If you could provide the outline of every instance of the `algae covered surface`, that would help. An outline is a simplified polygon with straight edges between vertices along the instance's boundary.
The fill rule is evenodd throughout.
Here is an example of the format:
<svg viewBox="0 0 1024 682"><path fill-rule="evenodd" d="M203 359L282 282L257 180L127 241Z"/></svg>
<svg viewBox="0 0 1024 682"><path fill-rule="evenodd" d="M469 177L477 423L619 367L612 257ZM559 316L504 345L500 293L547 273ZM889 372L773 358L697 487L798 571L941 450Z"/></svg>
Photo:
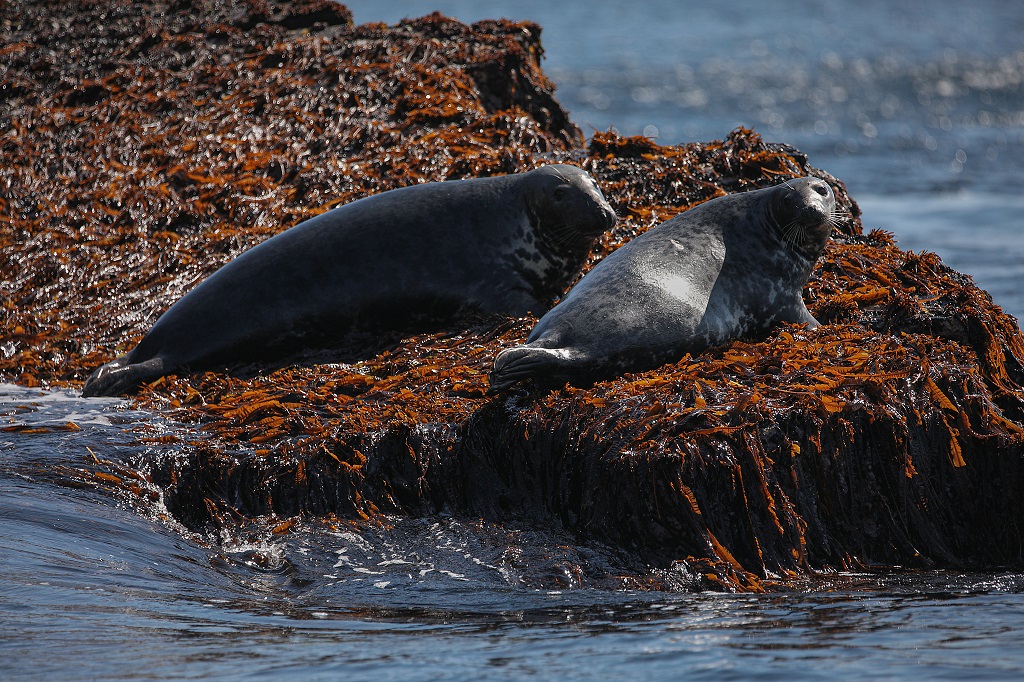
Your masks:
<svg viewBox="0 0 1024 682"><path fill-rule="evenodd" d="M720 141L671 147L603 131L585 141L541 70L540 26L492 20L468 26L437 14L399 24L354 26L346 9L330 1L220 3L4 2L0 38L0 271L0 380L31 386L78 386L95 367L132 347L170 304L244 249L315 214L367 195L419 182L519 172L552 162L577 164L594 175L620 220L595 246L587 267L630 238L703 200L811 174L830 182L846 219L817 265L804 295L820 329L780 326L764 338L742 339L654 370L579 388L488 397L486 376L498 351L524 341L536 318L476 317L430 333L381 339L284 367L252 367L160 379L132 400L194 428L195 437L172 444L185 452L111 481L82 471L80 481L122 489L139 479L163 491L170 512L189 528L215 527L259 520L283 530L295 516L360 524L387 515L450 514L520 527L561 527L582 545L611 548L625 574L683 564L707 586L758 591L826 571L874 566L1021 567L1024 341L1017 326L969 278L949 269L933 254L903 252L883 230L864 231L841 181L815 168L798 149L764 142L755 131L739 129Z"/></svg>

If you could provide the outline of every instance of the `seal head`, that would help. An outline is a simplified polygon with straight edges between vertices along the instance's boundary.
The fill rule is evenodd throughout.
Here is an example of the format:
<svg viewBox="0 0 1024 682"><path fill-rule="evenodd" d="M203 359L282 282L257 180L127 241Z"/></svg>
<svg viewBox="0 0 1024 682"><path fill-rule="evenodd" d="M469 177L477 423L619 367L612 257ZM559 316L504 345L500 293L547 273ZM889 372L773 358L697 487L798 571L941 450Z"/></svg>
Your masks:
<svg viewBox="0 0 1024 682"><path fill-rule="evenodd" d="M563 293L567 285L566 272L576 273L584 264L595 239L613 226L617 218L593 177L579 168L562 164L542 166L524 176L524 200L530 228L517 231L515 235L519 243L511 245L511 252L518 261L512 265L531 285L533 298L545 304L539 308L535 305L519 310L510 309L495 311L518 315L548 309L552 300Z"/></svg>
<svg viewBox="0 0 1024 682"><path fill-rule="evenodd" d="M803 302L802 290L831 233L835 218L835 196L828 184L817 178L801 178L770 188L715 198L687 211L633 239L599 263L570 290L565 299L541 318L524 345L504 350L497 356L491 376L491 392L503 391L528 378L543 386L557 386L568 382L581 385L629 371L643 371L738 337L763 333L780 321L819 326Z"/></svg>
<svg viewBox="0 0 1024 682"><path fill-rule="evenodd" d="M834 191L823 180L805 178L784 183L778 187L778 191L769 192L767 196L765 223L768 228L774 230L781 240L793 250L812 263L816 261L824 249L833 229L836 208Z"/></svg>

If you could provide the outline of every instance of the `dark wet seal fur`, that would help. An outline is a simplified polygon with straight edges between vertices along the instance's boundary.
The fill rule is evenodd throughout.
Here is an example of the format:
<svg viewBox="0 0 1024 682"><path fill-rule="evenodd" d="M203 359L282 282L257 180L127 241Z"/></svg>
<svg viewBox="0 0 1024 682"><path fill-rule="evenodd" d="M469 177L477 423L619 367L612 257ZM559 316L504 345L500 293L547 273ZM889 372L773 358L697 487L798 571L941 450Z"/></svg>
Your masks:
<svg viewBox="0 0 1024 682"><path fill-rule="evenodd" d="M802 292L814 264L827 243L836 218L834 190L821 179L807 177L770 188L716 198L687 211L637 237L604 259L570 291L563 301L541 318L524 345L508 349L497 356L490 378L492 392L503 391L528 378L544 386L558 386L568 382L581 385L627 372L643 371L729 340L763 332L781 321L819 326L803 302Z"/></svg>
<svg viewBox="0 0 1024 682"><path fill-rule="evenodd" d="M83 396L116 395L171 372L217 368L242 362L271 361L296 354L299 350L331 347L352 332L416 328L474 313L503 313L516 316L545 310L582 266L595 238L613 225L616 216L591 176L577 167L552 164L523 174L418 185L386 192L344 205L300 224L252 248L220 269L172 306L133 350L96 370L85 384Z"/></svg>

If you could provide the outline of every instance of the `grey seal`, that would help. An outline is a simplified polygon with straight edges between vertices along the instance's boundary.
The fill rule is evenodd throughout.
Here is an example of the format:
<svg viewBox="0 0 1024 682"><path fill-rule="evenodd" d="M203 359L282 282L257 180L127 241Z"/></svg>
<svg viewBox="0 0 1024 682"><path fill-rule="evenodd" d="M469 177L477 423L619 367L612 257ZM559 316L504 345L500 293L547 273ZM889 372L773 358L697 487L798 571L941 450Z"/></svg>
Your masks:
<svg viewBox="0 0 1024 682"><path fill-rule="evenodd" d="M718 197L686 211L640 235L603 259L572 288L563 300L540 319L524 345L506 349L497 356L490 377L492 394L502 391L527 378L548 387L572 383L580 386L625 372L644 371L735 338L763 332L781 321L819 326L804 304L802 292L813 266L824 249L836 220L835 196L828 183L809 176L764 189Z"/></svg>
<svg viewBox="0 0 1024 682"><path fill-rule="evenodd" d="M223 266L168 309L132 351L98 368L84 384L83 396L116 395L166 374L190 370L216 369L251 362L279 361L304 350L332 348L348 334L386 330L415 330L472 313L502 313L516 316L546 310L582 267L596 237L613 225L616 217L593 178L579 167L555 164L520 174L422 184L393 190L349 203L303 222L255 246Z"/></svg>

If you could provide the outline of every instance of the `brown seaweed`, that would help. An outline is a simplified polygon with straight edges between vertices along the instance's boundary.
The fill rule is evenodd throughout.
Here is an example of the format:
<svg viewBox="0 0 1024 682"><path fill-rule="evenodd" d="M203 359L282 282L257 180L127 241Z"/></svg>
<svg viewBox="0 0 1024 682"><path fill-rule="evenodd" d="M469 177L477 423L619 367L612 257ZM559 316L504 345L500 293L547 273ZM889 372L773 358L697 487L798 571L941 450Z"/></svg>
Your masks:
<svg viewBox="0 0 1024 682"><path fill-rule="evenodd" d="M973 567L1021 566L1024 341L1018 328L968 277L948 269L935 254L904 252L883 229L863 234L858 209L839 180L811 166L801 153L740 128L721 141L673 146L601 131L585 144L540 69L540 27L493 20L468 26L436 14L401 24L353 26L347 10L328 2L130 3L73 2L6 2L0 37L0 220L0 291L0 379L28 385L76 386L98 365L129 349L176 298L246 247L336 204L410 183L520 171L553 161L576 163L595 175L621 220L595 247L590 265L635 235L706 199L812 173L830 182L847 217L816 268L804 296L821 329L781 326L765 338L742 339L654 370L577 389L495 398L486 396L486 377L497 351L524 341L535 319L478 318L433 333L397 339L372 358L348 366L314 360L279 371L166 377L144 388L136 401L197 428L187 442L162 434L149 441L184 450L186 456L157 462L140 474L92 454L93 467L73 475L81 483L145 497L160 489L177 519L194 528L264 517L283 534L299 516L331 523L372 521L384 514L453 514L514 525L563 528L580 542L616 548L642 567L684 565L708 586L759 591L816 573L878 565Z"/></svg>

